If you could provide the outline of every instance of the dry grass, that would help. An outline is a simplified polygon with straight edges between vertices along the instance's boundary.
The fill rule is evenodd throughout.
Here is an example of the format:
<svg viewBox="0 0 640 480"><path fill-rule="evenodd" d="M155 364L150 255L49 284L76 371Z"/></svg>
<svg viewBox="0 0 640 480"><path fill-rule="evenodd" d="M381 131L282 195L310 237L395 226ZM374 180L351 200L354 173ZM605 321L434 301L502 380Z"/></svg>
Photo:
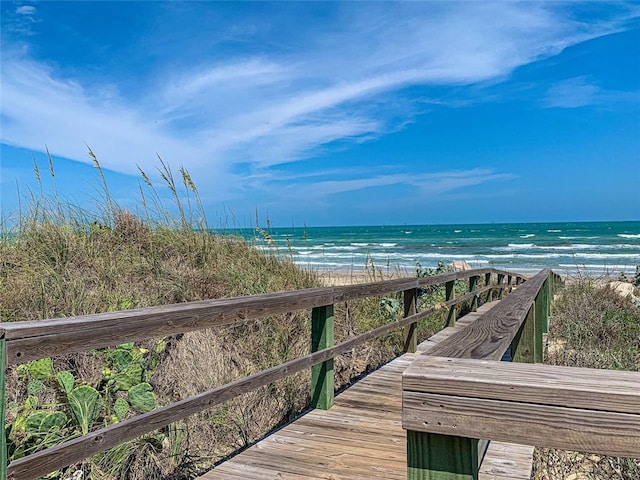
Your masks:
<svg viewBox="0 0 640 480"><path fill-rule="evenodd" d="M146 173L141 172L146 195L141 184L142 213L136 215L118 208L104 183L104 201L97 214L42 196L32 195L29 205L17 220L15 229L0 236L0 319L5 322L72 316L156 305L315 287L322 283L315 273L301 270L285 257L259 251L241 239L210 234L205 224L193 221L205 215L191 209L200 205L195 185L186 171L180 170L185 188L177 186L169 167L163 163L159 171L178 205L176 217L169 216ZM57 478L67 478L75 471L83 470L85 478L154 479L192 478L199 471L237 449L245 447L271 429L301 413L309 403L310 373L306 371L238 398L151 435L126 444L65 471ZM238 326L190 333L170 338L151 382L160 404L167 404L308 353L310 349L310 311L270 317ZM360 374L395 356L400 350L400 333L370 343L336 359L337 386L345 385ZM392 320L379 314L377 299L335 306L337 342ZM54 359L56 371L71 370L85 383L97 387L102 380L103 357L89 352ZM21 402L27 397L27 387L12 368L8 373L7 397L9 401ZM92 157L100 173L98 160Z"/></svg>
<svg viewBox="0 0 640 480"><path fill-rule="evenodd" d="M563 348L547 352L546 362L550 364L596 368L640 371L640 308L628 298L624 298L604 283L587 277L582 277L568 284L555 305L549 335L550 342L563 344ZM640 460L610 457L585 453L561 451L550 449L535 449L533 479L538 480L563 480L596 479L637 480L640 476Z"/></svg>

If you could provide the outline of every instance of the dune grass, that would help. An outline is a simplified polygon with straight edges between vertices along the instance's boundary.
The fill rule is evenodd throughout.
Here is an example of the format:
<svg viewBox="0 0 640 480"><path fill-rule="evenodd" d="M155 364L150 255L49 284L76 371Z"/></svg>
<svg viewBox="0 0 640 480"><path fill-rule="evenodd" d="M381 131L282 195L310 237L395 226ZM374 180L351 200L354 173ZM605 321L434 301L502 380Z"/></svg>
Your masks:
<svg viewBox="0 0 640 480"><path fill-rule="evenodd" d="M138 204L134 212L121 208L110 192L98 159L89 149L99 180L97 202L90 210L65 201L57 194L45 196L42 188L29 192L19 213L4 225L0 241L0 320L8 322L72 316L157 305L322 286L316 273L298 268L286 254L274 250L260 251L239 237L211 234L194 181L183 167L175 177L169 166L160 160L157 186L142 169ZM135 415L142 407L132 400L127 382L148 389L155 405L167 404L308 353L310 349L310 311L270 317L232 327L214 329L67 356L11 368L7 378L9 454L14 459L107 424ZM303 372L225 403L213 409L74 465L46 478L69 478L82 472L83 478L108 479L192 478L216 461L246 445L305 410L309 402L310 372ZM400 310L380 308L383 301L398 300L377 298L335 306L336 342L398 318ZM392 358L401 351L402 334L392 334L336 359L337 388L345 385L362 373ZM70 407L69 391L80 387L100 401L94 416L81 423ZM32 426L46 414L57 420L55 431L45 434ZM48 174L55 183L56 171L49 157ZM45 173L35 163L34 172L39 183ZM256 226L257 234L267 238L269 229ZM67 378L69 392L61 388Z"/></svg>
<svg viewBox="0 0 640 480"><path fill-rule="evenodd" d="M640 306L628 297L624 298L602 279L580 277L568 283L555 303L549 335L549 349L545 357L545 363L578 367L640 371ZM549 449L536 449L533 479L538 480L575 479L598 479L637 480L640 476L640 460L610 457L582 452L572 452Z"/></svg>

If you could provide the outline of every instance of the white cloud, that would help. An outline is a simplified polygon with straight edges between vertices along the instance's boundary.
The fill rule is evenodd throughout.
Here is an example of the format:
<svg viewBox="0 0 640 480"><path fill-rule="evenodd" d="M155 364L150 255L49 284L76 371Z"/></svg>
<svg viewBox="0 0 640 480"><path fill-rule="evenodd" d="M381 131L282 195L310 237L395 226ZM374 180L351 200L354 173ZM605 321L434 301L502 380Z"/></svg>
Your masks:
<svg viewBox="0 0 640 480"><path fill-rule="evenodd" d="M106 168L134 174L136 162L148 170L154 164L156 151L171 164L184 164L199 179L226 196L239 175L231 173L236 163L250 163L252 174L261 173L268 167L308 158L332 142L343 140L360 141L381 136L409 118L390 119L386 112L393 108L393 94L414 85L463 85L505 78L516 68L590 38L616 31L619 27L613 23L581 24L566 16L567 10L545 3L457 3L432 2L418 3L345 4L341 22L325 30L316 29L301 48L269 53L236 55L226 60L213 60L204 54L192 68L173 70L170 51L165 59L167 75L149 74L147 91L130 99L120 94L110 79L104 85L64 76L53 65L45 65L16 52L3 55L2 98L2 143L41 151L46 143L54 154L81 161L88 161L84 141L93 148ZM417 176L423 189L443 191L501 178L497 173L485 172L481 175L441 175L435 178ZM416 184L414 176L392 175L321 184L326 194L369 186L399 183ZM558 101L572 85L559 85L550 94L558 106L576 106L598 92L585 81L577 86L573 100ZM33 14L36 7L22 6L15 11L23 15Z"/></svg>
<svg viewBox="0 0 640 480"><path fill-rule="evenodd" d="M36 7L28 5L23 5L25 6L21 6L17 7L15 12L20 15L25 15L29 16L30 15L34 15L36 12Z"/></svg>
<svg viewBox="0 0 640 480"><path fill-rule="evenodd" d="M575 108L590 105L597 102L602 92L601 88L589 82L586 77L581 76L565 80L558 83L549 88L544 102L545 106L550 107Z"/></svg>

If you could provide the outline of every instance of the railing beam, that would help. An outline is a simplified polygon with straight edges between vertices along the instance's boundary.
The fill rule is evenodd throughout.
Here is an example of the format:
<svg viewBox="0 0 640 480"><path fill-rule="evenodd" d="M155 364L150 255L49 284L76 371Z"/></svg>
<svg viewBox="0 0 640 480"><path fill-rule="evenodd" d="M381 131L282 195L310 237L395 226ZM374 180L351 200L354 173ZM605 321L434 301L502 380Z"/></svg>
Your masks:
<svg viewBox="0 0 640 480"><path fill-rule="evenodd" d="M485 281L484 279L485 286L489 286L491 283L491 274L490 272L485 274ZM492 301L493 296L492 289L487 292L486 300L484 301L488 302Z"/></svg>
<svg viewBox="0 0 640 480"><path fill-rule="evenodd" d="M3 332L0 338L0 427L2 427L2 431L0 433L0 480L4 480L7 479L7 466L8 462L7 455L7 445L5 431L5 417L6 395L6 343Z"/></svg>
<svg viewBox="0 0 640 480"><path fill-rule="evenodd" d="M334 368L334 359L332 358L312 367L311 376L311 407L326 410L330 409L334 401L334 383L335 379ZM325 306L312 308L312 318L311 351L313 353L334 346L334 309L332 304Z"/></svg>
<svg viewBox="0 0 640 480"><path fill-rule="evenodd" d="M512 358L514 362L534 363L536 358L536 309L534 303L530 308L524 321L512 343Z"/></svg>
<svg viewBox="0 0 640 480"><path fill-rule="evenodd" d="M404 351L408 353L415 353L417 349L417 322L413 322L404 329ZM416 305L417 289L410 289L403 292L403 298L404 318L410 317L416 313Z"/></svg>
<svg viewBox="0 0 640 480"><path fill-rule="evenodd" d="M469 292L474 292L477 288L478 281L480 277L478 276L472 276L469 280ZM474 295L474 296L471 303L471 309L472 313L477 311L478 303L479 298L478 295Z"/></svg>
<svg viewBox="0 0 640 480"><path fill-rule="evenodd" d="M497 285L501 287L503 286L503 283L505 275L503 274L498 274L497 277ZM503 288L500 288L498 292L498 299L502 299L503 297Z"/></svg>
<svg viewBox="0 0 640 480"><path fill-rule="evenodd" d="M455 280L446 282L445 287L445 301L452 301L455 297ZM449 309L447 319L447 326L451 327L455 326L456 316L456 306L452 305Z"/></svg>

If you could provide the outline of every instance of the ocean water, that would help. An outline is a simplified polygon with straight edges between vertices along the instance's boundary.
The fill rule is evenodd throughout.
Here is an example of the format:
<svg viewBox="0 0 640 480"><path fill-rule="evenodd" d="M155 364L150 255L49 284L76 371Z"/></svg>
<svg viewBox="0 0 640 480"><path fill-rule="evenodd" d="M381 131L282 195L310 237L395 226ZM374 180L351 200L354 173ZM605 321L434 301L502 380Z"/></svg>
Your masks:
<svg viewBox="0 0 640 480"><path fill-rule="evenodd" d="M418 262L424 267L435 267L441 261L447 264L462 259L474 268L490 266L528 273L549 267L561 274L617 275L621 272L632 275L640 261L640 222L589 222L585 223L541 223L454 225L406 225L400 226L277 228L267 229L271 242L255 229L237 230L231 233L240 234L261 249L290 257L299 265L318 270L361 270L371 262L378 268L414 272Z"/></svg>

